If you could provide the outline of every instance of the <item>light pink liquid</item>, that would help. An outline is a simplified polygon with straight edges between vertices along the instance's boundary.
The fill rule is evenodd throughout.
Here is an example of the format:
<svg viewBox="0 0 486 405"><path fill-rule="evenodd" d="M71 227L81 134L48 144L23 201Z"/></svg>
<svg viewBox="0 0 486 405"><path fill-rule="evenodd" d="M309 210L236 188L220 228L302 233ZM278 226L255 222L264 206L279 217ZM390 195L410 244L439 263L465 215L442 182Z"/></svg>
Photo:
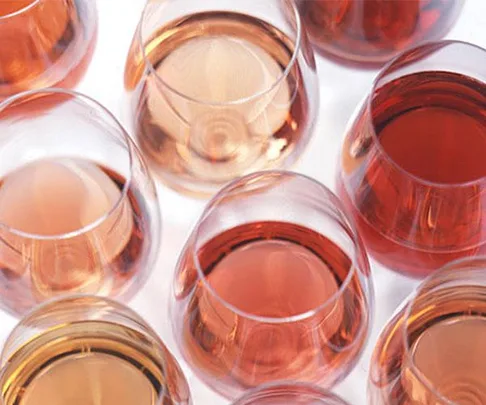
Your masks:
<svg viewBox="0 0 486 405"><path fill-rule="evenodd" d="M143 246L144 213L134 190L123 190L125 179L113 172L88 160L64 158L35 161L10 172L0 180L0 238L0 291L3 300L17 311L31 307L35 303L62 293L85 293L110 295L121 288L134 274Z"/></svg>

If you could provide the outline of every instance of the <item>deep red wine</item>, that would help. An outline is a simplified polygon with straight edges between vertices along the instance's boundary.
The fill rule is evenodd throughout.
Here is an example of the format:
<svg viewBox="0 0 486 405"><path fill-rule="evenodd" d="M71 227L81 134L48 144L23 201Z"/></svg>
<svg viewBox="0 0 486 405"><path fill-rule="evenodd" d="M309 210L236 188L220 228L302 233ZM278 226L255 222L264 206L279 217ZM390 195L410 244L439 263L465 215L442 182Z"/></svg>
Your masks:
<svg viewBox="0 0 486 405"><path fill-rule="evenodd" d="M486 196L484 192L486 169L486 88L483 83L462 75L444 72L426 72L406 76L383 85L372 97L370 109L364 108L348 134L342 154L342 172L339 182L340 194L356 218L363 237L370 252L385 265L413 276L423 276L457 258L486 253Z"/></svg>

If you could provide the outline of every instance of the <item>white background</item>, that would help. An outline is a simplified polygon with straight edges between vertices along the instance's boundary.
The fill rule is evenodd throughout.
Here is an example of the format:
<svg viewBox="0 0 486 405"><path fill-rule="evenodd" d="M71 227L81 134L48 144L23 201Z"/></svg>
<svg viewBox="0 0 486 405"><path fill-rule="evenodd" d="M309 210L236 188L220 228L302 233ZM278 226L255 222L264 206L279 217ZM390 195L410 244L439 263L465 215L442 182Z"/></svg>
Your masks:
<svg viewBox="0 0 486 405"><path fill-rule="evenodd" d="M311 176L333 189L337 156L343 139L345 126L354 109L370 88L376 71L363 72L341 67L317 56L321 103L318 122L314 137L303 158L294 170ZM144 5L144 0L98 0L99 22L99 35L93 61L78 90L95 98L110 110L126 125L129 121L127 99L123 86L123 69L129 45ZM177 257L192 227L195 223L204 206L204 202L193 200L175 193L160 185L159 190L160 205L163 218L163 238L158 264L147 284L129 305L138 311L159 333L172 352L177 353L171 334L167 312L168 291ZM353 405L364 405L366 401L366 389L368 365L373 345L382 327L396 307L413 289L418 283L392 273L372 262L376 299L375 323L367 348L356 370L334 390ZM464 40L486 47L486 0L466 0L466 5L458 22L447 38ZM228 403L199 382L186 365L181 361L192 391L194 405L216 405ZM4 340L17 321L6 314L0 314L0 341ZM486 65L476 67L486 73Z"/></svg>

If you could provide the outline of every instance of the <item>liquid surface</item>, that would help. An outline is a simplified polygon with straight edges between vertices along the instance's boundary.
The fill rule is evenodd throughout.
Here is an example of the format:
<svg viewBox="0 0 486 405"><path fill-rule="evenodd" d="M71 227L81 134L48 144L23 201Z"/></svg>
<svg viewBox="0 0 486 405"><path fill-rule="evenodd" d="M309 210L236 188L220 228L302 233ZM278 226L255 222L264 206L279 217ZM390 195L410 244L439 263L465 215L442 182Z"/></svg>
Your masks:
<svg viewBox="0 0 486 405"><path fill-rule="evenodd" d="M154 79L148 87L148 107L153 116L154 123L174 134L179 133L180 119L171 109L184 113L184 121L193 123L193 126L203 125L208 114L213 114L215 118L219 115L229 114L244 131L246 122L250 123L252 133L264 136L278 131L284 124L289 112L285 106L290 107L290 98L289 85L285 79L275 90L271 90L283 74L282 68L274 58L262 48L242 38L221 35L196 38L189 40L181 45L161 61L156 70L157 76L173 89L188 98L203 103L222 104L239 102L239 106L216 108L203 105L198 105L179 96L169 103L161 95L159 83ZM237 144L233 147L220 143L215 137L211 142L206 140L199 146L211 148L216 160L225 159L236 151ZM251 102L243 102L261 93L268 93ZM218 130L223 132L224 126Z"/></svg>
<svg viewBox="0 0 486 405"><path fill-rule="evenodd" d="M284 78L282 75L293 57L294 43L285 34L263 21L242 14L217 12L192 15L160 29L145 45L146 53L154 68L140 83L141 89L138 108L136 112L140 145L163 178L175 187L199 190L221 184L251 169L272 167L286 159L299 143L305 140L309 123L307 97L303 84L304 79L298 61ZM125 72L125 84L128 89L135 88L142 75L136 52L132 49Z"/></svg>
<svg viewBox="0 0 486 405"><path fill-rule="evenodd" d="M373 121L380 144L393 162L407 172L424 180L443 184L469 182L486 176L486 162L480 158L486 151L486 118L482 113L486 105L486 94L482 91L486 87L483 83L459 74L443 72L428 72L414 74L392 81L376 92L372 101Z"/></svg>
<svg viewBox="0 0 486 405"><path fill-rule="evenodd" d="M482 121L473 115L463 112L441 107L428 107L412 110L391 120L380 132L380 143L393 161L407 172L424 180L443 184L454 183L464 183L480 179L486 176L486 165L482 157L486 151L486 119Z"/></svg>
<svg viewBox="0 0 486 405"><path fill-rule="evenodd" d="M256 316L283 318L303 314L318 308L338 292L339 287L334 275L326 263L308 249L291 242L272 240L251 243L235 250L218 262L208 277L208 281L211 286L222 299L239 310ZM297 287L301 285L309 286L306 295ZM332 329L337 329L338 325L328 325ZM254 296L253 300L247 299L252 292ZM337 323L341 321L342 313L337 318ZM343 309L337 308L338 314Z"/></svg>
<svg viewBox="0 0 486 405"><path fill-rule="evenodd" d="M178 271L177 298L175 309L175 329L181 334L180 343L182 352L201 377L219 392L229 396L265 382L277 380L319 381L325 383L339 380L356 361L365 339L368 324L367 303L358 275L354 274L346 287L341 285L352 269L350 259L340 248L327 238L307 228L285 222L259 222L242 225L224 232L207 242L199 252L199 262L206 276L206 283L198 279L190 251L185 252Z"/></svg>
<svg viewBox="0 0 486 405"><path fill-rule="evenodd" d="M482 158L486 153L486 95L485 84L460 74L441 72L426 72L405 76L381 86L372 97L370 111L365 106L354 123L345 141L342 153L342 171L338 186L342 199L354 214L369 251L387 267L418 277L424 276L451 261L462 257L486 253L486 223L483 219L486 213L482 199L483 179L486 175L486 160Z"/></svg>
<svg viewBox="0 0 486 405"><path fill-rule="evenodd" d="M153 405L160 404L161 388L166 392L163 405L186 404L186 401L178 402L171 395L179 389L182 399L186 386L177 384L177 378L172 381L175 385L169 388L164 385L168 383L165 378L174 378L180 371L172 368L172 359L162 359L153 342L135 331L115 324L102 322L82 322L73 324L67 324L39 335L21 348L11 356L0 381L2 385L2 393L5 405L62 405L71 404L94 405Z"/></svg>
<svg viewBox="0 0 486 405"><path fill-rule="evenodd" d="M251 105L255 111L250 111L253 115L257 116L273 102L271 106L278 105L284 106L288 105L290 95L287 80L282 80L282 86L278 86L278 92L271 92L272 87L276 84L283 74L282 66L263 48L243 38L221 35L190 39L182 44L161 61L156 71L161 80L175 90L189 98L197 100L203 103L227 103L241 101L262 93L270 91L268 97L263 97L258 105ZM282 126L288 113L286 109L271 108L267 115L271 124L270 131L276 131ZM159 90L151 88L151 96L160 98ZM259 106L261 111L256 110Z"/></svg>
<svg viewBox="0 0 486 405"><path fill-rule="evenodd" d="M73 355L55 362L43 370L39 375L35 377L26 389L20 404L25 405L64 405L70 403L93 405L105 404L130 405L135 403L144 404L150 404L155 403L154 399L155 395L153 387L141 371L128 362L110 355L99 353Z"/></svg>
<svg viewBox="0 0 486 405"><path fill-rule="evenodd" d="M77 231L101 219L111 211L122 197L121 191L109 176L97 165L88 161L61 158L31 163L7 175L0 184L0 222L15 230L42 236L54 236ZM119 244L123 245L128 235L121 235L122 239ZM130 231L132 225L130 223L127 230ZM129 215L126 220L132 221Z"/></svg>
<svg viewBox="0 0 486 405"><path fill-rule="evenodd" d="M134 187L124 190L125 179L115 173L88 160L64 158L58 158L32 162L9 173L0 181L0 221L3 225L0 234L4 243L0 244L0 289L3 299L15 312L24 310L37 302L61 293L77 292L84 293L114 294L129 286L129 281L137 272L139 260L147 247L148 240L144 234L147 220L143 202Z"/></svg>
<svg viewBox="0 0 486 405"><path fill-rule="evenodd" d="M486 342L486 319L478 316L464 316L445 320L436 324L424 331L414 344L412 351L413 358L416 366L436 390L444 397L458 405L478 405L486 403L486 365L484 361L486 354L486 346L482 343Z"/></svg>

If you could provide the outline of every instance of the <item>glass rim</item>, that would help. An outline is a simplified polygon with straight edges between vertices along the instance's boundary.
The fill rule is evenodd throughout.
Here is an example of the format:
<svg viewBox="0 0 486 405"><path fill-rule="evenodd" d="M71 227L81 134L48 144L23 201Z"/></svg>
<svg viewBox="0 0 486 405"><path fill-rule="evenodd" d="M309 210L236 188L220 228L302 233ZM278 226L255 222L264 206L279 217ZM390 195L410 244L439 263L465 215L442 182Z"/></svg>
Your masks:
<svg viewBox="0 0 486 405"><path fill-rule="evenodd" d="M26 5L15 11L2 15L0 15L0 21L16 17L21 15L33 8L37 6L37 5L42 0L33 0L32 2Z"/></svg>
<svg viewBox="0 0 486 405"><path fill-rule="evenodd" d="M294 381L278 381L261 385L247 391L240 397L234 401L231 405L246 405L252 401L270 398L280 394L286 397L302 396L302 390L305 390L304 394L312 396L313 401L317 401L323 405L348 405L345 401L333 393L317 385L304 382Z"/></svg>
<svg viewBox="0 0 486 405"><path fill-rule="evenodd" d="M29 309L18 318L16 320L16 324L8 334L0 351L0 365L4 363L7 359L6 353L13 343L10 341L18 330L27 323L27 327L31 327L28 324L47 308L51 306L56 306L60 303L67 302L65 303L74 302L80 299L89 299L96 303L100 302L105 303L112 308L118 311L116 315L121 315L125 316L130 315L130 321L135 323L150 333L156 333L146 321L135 311L126 305L110 297L84 293L75 293L73 294L55 296L41 302ZM89 307L86 307L89 311Z"/></svg>
<svg viewBox="0 0 486 405"><path fill-rule="evenodd" d="M460 258L446 264L422 280L418 287L412 292L406 302L404 312L403 325L401 333L405 350L404 350L408 366L419 381L435 398L445 405L459 405L446 397L442 393L438 392L436 388L416 365L413 357L411 347L408 336L408 323L412 316L412 311L417 299L421 296L424 291L427 292L429 286L434 284L434 281L444 274L456 274L460 276L457 272L457 267L466 267L467 263L483 262L486 266L486 255Z"/></svg>
<svg viewBox="0 0 486 405"><path fill-rule="evenodd" d="M290 171L282 170L268 170L257 172L235 179L222 188L211 199L206 206L197 222L191 237L192 241L191 246L191 256L196 269L198 278L203 284L205 289L223 305L234 313L243 318L260 323L275 324L285 324L303 321L312 317L325 308L338 300L343 294L353 278L358 268L356 257L360 252L361 248L353 242L355 252L351 255L351 268L337 291L316 307L304 312L294 315L286 317L271 317L256 315L247 312L230 303L221 297L208 281L200 264L196 242L200 237L200 230L201 226L206 219L211 216L214 209L219 206L226 196L240 184L249 180L259 180L268 176L295 179L311 183L319 188L321 192L331 199L330 203L341 215L344 224L350 232L350 236L356 237L357 231L353 223L351 222L342 208L339 199L326 186L314 179L306 175ZM363 333L363 327L359 333Z"/></svg>
<svg viewBox="0 0 486 405"><path fill-rule="evenodd" d="M128 157L128 166L129 170L124 183L123 187L120 191L120 195L107 212L88 224L76 230L60 234L48 235L26 232L6 224L0 221L0 229L25 239L31 239L41 241L66 240L73 238L91 231L95 229L107 220L113 213L128 197L128 192L131 186L132 179L134 152L134 144L130 137L113 113L97 101L92 98L77 91L52 87L48 88L30 90L18 93L0 102L0 114L13 105L33 96L43 97L43 95L50 96L58 94L68 97L68 102L72 99L79 101L86 107L93 108L100 111L105 121L110 121L116 127L117 133L121 135L121 140L127 149ZM47 111L52 108L49 107L45 110Z"/></svg>
<svg viewBox="0 0 486 405"><path fill-rule="evenodd" d="M292 1L284 1L291 8L293 16L295 19L295 29L296 33L295 44L292 56L285 68L276 80L267 88L247 97L226 102L212 102L208 100L202 100L186 95L167 83L157 72L147 55L143 32L143 26L146 19L149 8L152 3L148 0L143 10L138 29L136 34L138 38L139 45L144 63L148 68L150 72L156 79L156 83L161 85L164 88L191 103L213 107L227 107L236 106L247 103L262 97L276 89L290 74L292 69L297 62L298 56L302 47L303 35L303 27L301 17L296 4ZM166 3L175 0L161 0Z"/></svg>
<svg viewBox="0 0 486 405"><path fill-rule="evenodd" d="M406 61L406 65L413 64L423 59L423 52L422 54L408 58L418 51L424 51L428 48L435 47L434 51L446 47L456 45L466 48L475 49L483 53L486 60L486 49L478 45L464 41L451 39L449 40L427 41L415 47L409 48L401 52L391 60L383 66L373 81L366 102L366 110L371 119L371 128L372 126L371 136L381 157L385 158L396 170L418 183L428 187L444 189L463 188L473 186L482 183L486 181L486 176L463 182L453 183L447 183L431 181L416 175L405 169L392 158L382 145L376 132L376 128L372 113L373 109L372 104L374 95L380 87L379 82L393 72L396 65ZM420 70L419 73L430 72L433 70ZM441 70L440 68L436 71L455 72L448 70ZM397 76L400 78L405 76Z"/></svg>
<svg viewBox="0 0 486 405"><path fill-rule="evenodd" d="M89 293L81 293L79 292L71 294L54 296L48 299L42 301L25 312L19 319L19 324L24 320L32 318L34 314L52 305L55 305L59 302L66 302L66 303L80 299L89 299L95 302L103 302L114 308L121 308L128 311L135 317L146 322L140 315L127 305L111 297Z"/></svg>
<svg viewBox="0 0 486 405"><path fill-rule="evenodd" d="M59 304L68 303L73 303L80 299L88 299L95 304L100 303L104 304L108 307L109 311L103 311L99 319L103 321L103 317L113 315L120 318L119 320L105 320L104 322L126 327L133 330L133 327L139 328L139 333L143 334L146 338L149 337L161 350L161 356L167 356L171 357L179 368L179 362L173 355L157 332L145 318L129 306L121 302L110 297L92 294L78 293L66 295L60 295L41 302L24 313L17 321L15 325L10 331L7 336L0 351L0 376L2 378L7 369L6 365L10 357L31 341L46 332L43 328L39 329L31 325L32 321L35 321L38 316L55 314L55 312L45 310L52 306L57 309ZM23 328L29 328L36 329L35 338L31 337L25 341L15 343L15 339L19 337L18 333ZM156 405L162 405L166 392L165 387L161 386L157 393ZM88 306L83 306L87 315L85 320L76 321L76 323L92 321L89 317L89 312L91 309L88 302ZM65 326L65 322L59 321L52 326L49 330L55 329L61 326ZM184 401L180 402L178 400L174 405L189 405ZM181 375L184 379L184 383L187 384L186 378L181 369ZM0 394L0 404L4 404L4 400ZM166 365L162 364L164 370ZM128 324L123 324L124 320Z"/></svg>

